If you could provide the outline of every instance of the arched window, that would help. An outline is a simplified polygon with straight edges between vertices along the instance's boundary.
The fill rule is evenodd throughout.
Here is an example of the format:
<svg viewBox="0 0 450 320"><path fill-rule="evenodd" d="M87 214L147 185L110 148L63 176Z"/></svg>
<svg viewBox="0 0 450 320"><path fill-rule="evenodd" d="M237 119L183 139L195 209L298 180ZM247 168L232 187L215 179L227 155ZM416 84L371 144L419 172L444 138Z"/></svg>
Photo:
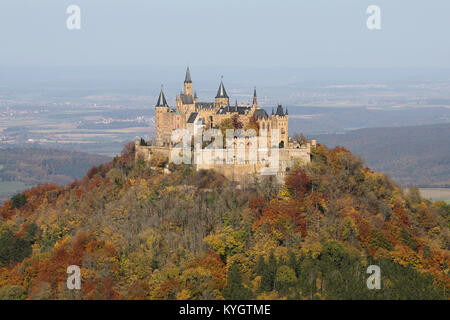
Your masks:
<svg viewBox="0 0 450 320"><path fill-rule="evenodd" d="M285 132L284 128L281 128L281 134L285 134Z"/></svg>
<svg viewBox="0 0 450 320"><path fill-rule="evenodd" d="M270 130L270 124L267 124L267 130Z"/></svg>
<svg viewBox="0 0 450 320"><path fill-rule="evenodd" d="M262 129L265 130L265 123L262 124Z"/></svg>

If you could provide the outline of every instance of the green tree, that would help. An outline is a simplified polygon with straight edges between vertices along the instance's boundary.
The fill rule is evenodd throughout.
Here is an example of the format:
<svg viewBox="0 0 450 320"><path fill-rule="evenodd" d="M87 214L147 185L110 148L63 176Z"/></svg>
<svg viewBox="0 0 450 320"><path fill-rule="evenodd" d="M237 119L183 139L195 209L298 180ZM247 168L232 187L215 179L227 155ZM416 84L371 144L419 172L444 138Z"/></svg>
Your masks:
<svg viewBox="0 0 450 320"><path fill-rule="evenodd" d="M229 270L228 275L227 285L224 290L224 297L229 300L247 300L252 298L252 293L250 289L243 286L242 281L242 277L238 265L235 261Z"/></svg>
<svg viewBox="0 0 450 320"><path fill-rule="evenodd" d="M26 289L21 286L18 286L15 285L11 286L6 286L0 289L0 300L24 300L26 297L27 293Z"/></svg>
<svg viewBox="0 0 450 320"><path fill-rule="evenodd" d="M269 256L268 262L265 266L264 270L262 273L260 288L261 291L272 291L274 287L275 275L276 275L277 267L277 261L273 251L272 251Z"/></svg>
<svg viewBox="0 0 450 320"><path fill-rule="evenodd" d="M274 289L278 291L282 296L286 296L293 292L297 284L297 278L293 269L285 265L282 265L284 266L279 267L276 273L274 284Z"/></svg>
<svg viewBox="0 0 450 320"><path fill-rule="evenodd" d="M17 194L11 198L11 204L12 208L20 208L24 206L27 202L27 200L25 194Z"/></svg>

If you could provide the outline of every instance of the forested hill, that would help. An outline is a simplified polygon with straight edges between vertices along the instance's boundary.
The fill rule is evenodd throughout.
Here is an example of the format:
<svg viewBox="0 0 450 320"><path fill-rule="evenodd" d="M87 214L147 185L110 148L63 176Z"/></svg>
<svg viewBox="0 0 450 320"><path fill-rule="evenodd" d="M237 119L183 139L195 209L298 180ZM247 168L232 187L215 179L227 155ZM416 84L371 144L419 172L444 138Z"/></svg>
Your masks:
<svg viewBox="0 0 450 320"><path fill-rule="evenodd" d="M450 150L449 146L450 134L450 123L404 127L370 128L351 131L344 134L329 134L317 136L318 141L330 147L343 146L349 149L354 153L363 157L369 166L375 170L389 174L395 181L407 186L438 187L450 187Z"/></svg>
<svg viewBox="0 0 450 320"><path fill-rule="evenodd" d="M262 179L257 183L239 188L212 171L195 172L185 166L170 166L172 173L162 174L163 161L159 158L149 165L142 161L135 162L133 144L128 144L121 156L106 164L91 169L84 178L64 187L43 184L16 196L0 207L0 299L321 299L449 299L450 206L443 202L428 202L413 187L407 195L387 177L366 168L360 160L344 148L328 149L319 145L313 152L313 162L306 167L292 170L283 185L278 185L269 178ZM68 265L81 266L82 289L69 291L66 286ZM369 290L366 285L368 264L381 267L381 290Z"/></svg>
<svg viewBox="0 0 450 320"><path fill-rule="evenodd" d="M61 150L39 148L33 147L0 147L0 202L6 199L5 197L13 194L19 190L23 190L27 186L32 186L41 183L54 183L62 185L72 182L74 179L81 178L92 167L111 160L110 158L103 156L79 152L73 152Z"/></svg>

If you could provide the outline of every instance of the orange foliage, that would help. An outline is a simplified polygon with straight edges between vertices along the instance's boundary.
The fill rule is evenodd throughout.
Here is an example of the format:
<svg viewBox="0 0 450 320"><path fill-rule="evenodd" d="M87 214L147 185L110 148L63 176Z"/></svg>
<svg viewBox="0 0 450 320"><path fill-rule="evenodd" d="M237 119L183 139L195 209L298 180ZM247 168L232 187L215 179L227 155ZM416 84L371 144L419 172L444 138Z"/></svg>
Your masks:
<svg viewBox="0 0 450 320"><path fill-rule="evenodd" d="M287 175L285 179L285 184L289 191L298 197L302 197L310 190L311 186L311 181L304 170L300 168L297 168Z"/></svg>

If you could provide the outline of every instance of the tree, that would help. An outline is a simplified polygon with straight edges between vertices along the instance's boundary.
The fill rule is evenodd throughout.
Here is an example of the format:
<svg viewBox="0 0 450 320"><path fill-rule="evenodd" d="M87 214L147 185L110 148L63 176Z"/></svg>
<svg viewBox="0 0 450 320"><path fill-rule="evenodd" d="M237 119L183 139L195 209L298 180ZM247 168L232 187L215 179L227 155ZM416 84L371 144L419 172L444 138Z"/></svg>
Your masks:
<svg viewBox="0 0 450 320"><path fill-rule="evenodd" d="M303 197L311 188L311 181L305 171L301 168L297 168L290 173L289 173L285 179L285 184L288 189L291 193L297 197Z"/></svg>
<svg viewBox="0 0 450 320"><path fill-rule="evenodd" d="M264 269L262 273L260 288L263 291L272 291L274 287L274 283L277 269L277 260L272 250L269 256L268 263L266 264Z"/></svg>
<svg viewBox="0 0 450 320"><path fill-rule="evenodd" d="M299 144L303 144L308 142L308 141L304 135L302 134L304 133L295 133L293 136L293 140L294 142L298 142Z"/></svg>
<svg viewBox="0 0 450 320"><path fill-rule="evenodd" d="M20 208L24 206L27 202L27 198L26 198L25 194L21 193L16 195L11 198L11 202L12 208Z"/></svg>
<svg viewBox="0 0 450 320"><path fill-rule="evenodd" d="M284 265L280 267L279 267L276 273L274 284L274 289L278 291L282 296L286 296L291 293L293 292L293 290L297 284L297 278L293 269L285 265Z"/></svg>
<svg viewBox="0 0 450 320"><path fill-rule="evenodd" d="M243 128L243 124L241 120L240 119L238 114L234 114L232 118L232 122L234 129L241 129Z"/></svg>
<svg viewBox="0 0 450 320"><path fill-rule="evenodd" d="M251 116L253 117L250 117L249 121L245 127L245 130L249 130L251 129L255 130L257 136L258 134L259 136L259 125L257 119L255 115Z"/></svg>
<svg viewBox="0 0 450 320"><path fill-rule="evenodd" d="M266 265L263 256L259 256L255 267L255 271L257 275L261 275L263 274L265 269L266 269Z"/></svg>
<svg viewBox="0 0 450 320"><path fill-rule="evenodd" d="M237 262L234 262L229 270L228 275L227 285L224 290L224 297L229 300L246 300L251 299L252 293L250 289L243 286L241 274Z"/></svg>
<svg viewBox="0 0 450 320"><path fill-rule="evenodd" d="M26 289L21 286L14 285L12 286L6 286L0 289L0 300L25 300L27 295L27 293Z"/></svg>

